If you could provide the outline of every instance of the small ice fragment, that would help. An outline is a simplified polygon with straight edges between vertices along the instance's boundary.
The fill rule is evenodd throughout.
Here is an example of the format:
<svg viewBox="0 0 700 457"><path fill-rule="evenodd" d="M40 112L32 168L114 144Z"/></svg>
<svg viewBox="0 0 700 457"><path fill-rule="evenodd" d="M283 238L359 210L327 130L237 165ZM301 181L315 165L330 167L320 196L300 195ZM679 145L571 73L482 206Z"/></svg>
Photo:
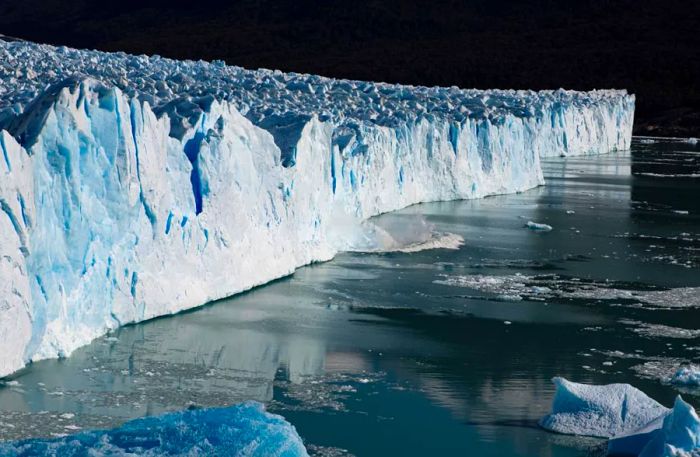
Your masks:
<svg viewBox="0 0 700 457"><path fill-rule="evenodd" d="M693 365L683 366L678 369L671 378L670 381L671 384L689 387L700 387L700 367Z"/></svg>
<svg viewBox="0 0 700 457"><path fill-rule="evenodd" d="M689 213L689 211L685 210L673 210L673 214L674 213L681 215L688 215Z"/></svg>
<svg viewBox="0 0 700 457"><path fill-rule="evenodd" d="M567 209L566 214L571 215L575 214L575 211L573 210L568 210Z"/></svg>
<svg viewBox="0 0 700 457"><path fill-rule="evenodd" d="M528 221L526 225L526 227L532 230L537 231L551 231L553 227L547 224L534 222L532 221Z"/></svg>
<svg viewBox="0 0 700 457"><path fill-rule="evenodd" d="M506 321L508 320L504 321L504 324L506 325L510 325L513 323L510 321Z"/></svg>

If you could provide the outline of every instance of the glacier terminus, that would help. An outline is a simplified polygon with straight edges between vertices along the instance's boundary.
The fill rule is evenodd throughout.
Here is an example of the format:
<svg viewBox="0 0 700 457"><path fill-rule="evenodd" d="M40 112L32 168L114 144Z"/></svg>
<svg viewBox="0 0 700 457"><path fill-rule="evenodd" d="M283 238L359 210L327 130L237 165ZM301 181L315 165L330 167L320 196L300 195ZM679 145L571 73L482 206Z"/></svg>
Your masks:
<svg viewBox="0 0 700 457"><path fill-rule="evenodd" d="M604 153L630 147L635 98L624 91L524 91L418 87L344 80L266 70L247 70L217 62L176 61L163 58L80 50L0 40L0 376L9 375L31 361L64 356L116 327L193 308L288 275L300 266L326 260L355 245L354 234L369 217L422 202L475 198L522 191L544 184L540 157Z"/></svg>

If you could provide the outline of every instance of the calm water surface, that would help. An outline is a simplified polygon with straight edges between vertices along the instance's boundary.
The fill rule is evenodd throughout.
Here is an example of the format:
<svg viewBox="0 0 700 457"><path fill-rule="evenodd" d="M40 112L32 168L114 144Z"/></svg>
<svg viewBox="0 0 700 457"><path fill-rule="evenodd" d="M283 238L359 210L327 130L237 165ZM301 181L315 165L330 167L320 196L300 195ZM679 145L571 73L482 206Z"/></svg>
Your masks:
<svg viewBox="0 0 700 457"><path fill-rule="evenodd" d="M600 441L549 434L537 427L537 420L548 411L553 393L552 376L590 383L630 382L668 406L679 392L696 407L700 405L700 391L680 391L664 382L682 362L700 361L700 288L700 252L700 146L677 142L647 143L635 139L633 151L595 157L548 160L544 165L547 186L520 194L469 201L418 205L380 218L377 222L400 235L427 223L437 232L461 235L466 243L458 250L435 249L415 253L343 254L330 262L302 268L292 276L198 310L123 328L81 349L68 359L35 363L0 389L0 440L70 433L82 428L110 428L134 417L197 406L223 406L254 399L292 421L314 455L376 455L583 456L595 453ZM552 225L552 232L537 232L523 228L528 220Z"/></svg>

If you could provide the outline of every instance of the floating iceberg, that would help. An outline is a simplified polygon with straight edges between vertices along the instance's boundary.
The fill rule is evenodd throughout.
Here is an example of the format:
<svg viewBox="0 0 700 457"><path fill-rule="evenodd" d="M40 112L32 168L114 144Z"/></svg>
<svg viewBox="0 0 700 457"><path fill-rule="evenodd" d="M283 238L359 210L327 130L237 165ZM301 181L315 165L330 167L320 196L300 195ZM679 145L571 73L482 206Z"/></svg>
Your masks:
<svg viewBox="0 0 700 457"><path fill-rule="evenodd" d="M32 360L69 355L76 348L118 326L186 310L289 274L302 265L329 259L348 246L348 232L369 217L421 202L470 198L521 191L543 184L540 157L604 152L629 148L635 99L623 91L487 91L418 87L340 80L267 70L250 71L222 64L74 50L21 42L0 42L0 343L0 377L13 372Z"/></svg>
<svg viewBox="0 0 700 457"><path fill-rule="evenodd" d="M133 420L114 430L85 432L55 439L35 439L0 443L0 457L21 456L107 455L142 455L153 456L220 455L243 457L304 457L308 455L301 439L292 425L279 416L266 413L261 404L251 402L227 408L189 410Z"/></svg>
<svg viewBox="0 0 700 457"><path fill-rule="evenodd" d="M669 382L676 385L688 387L700 387L700 367L693 365L683 366L678 369L671 378Z"/></svg>
<svg viewBox="0 0 700 457"><path fill-rule="evenodd" d="M651 457L688 457L700 455L700 420L692 406L685 402L678 396L672 409L667 409L637 389L627 384L615 384L599 386L574 383L561 378L553 378L557 388L552 408L552 413L541 420L540 425L549 430L561 433L609 438L607 450L608 455Z"/></svg>
<svg viewBox="0 0 700 457"><path fill-rule="evenodd" d="M539 423L544 428L558 433L609 438L638 429L662 415L669 410L629 384L615 384L599 386L575 383L559 377L553 379L556 389L552 407L552 413L546 416Z"/></svg>

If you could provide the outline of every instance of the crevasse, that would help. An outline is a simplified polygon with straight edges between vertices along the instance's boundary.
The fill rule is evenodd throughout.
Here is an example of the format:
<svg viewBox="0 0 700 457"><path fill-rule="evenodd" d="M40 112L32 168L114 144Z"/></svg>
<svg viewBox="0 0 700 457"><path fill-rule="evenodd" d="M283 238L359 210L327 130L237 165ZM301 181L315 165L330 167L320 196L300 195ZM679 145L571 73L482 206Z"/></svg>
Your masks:
<svg viewBox="0 0 700 457"><path fill-rule="evenodd" d="M623 91L483 91L376 84L260 70L250 71L217 63L186 62L0 41L0 374L7 375L33 360L64 355L118 326L184 310L255 287L312 262L327 260L353 245L353 227L368 217L421 202L470 198L521 191L543 184L540 156L609 152L629 148L635 98Z"/></svg>

